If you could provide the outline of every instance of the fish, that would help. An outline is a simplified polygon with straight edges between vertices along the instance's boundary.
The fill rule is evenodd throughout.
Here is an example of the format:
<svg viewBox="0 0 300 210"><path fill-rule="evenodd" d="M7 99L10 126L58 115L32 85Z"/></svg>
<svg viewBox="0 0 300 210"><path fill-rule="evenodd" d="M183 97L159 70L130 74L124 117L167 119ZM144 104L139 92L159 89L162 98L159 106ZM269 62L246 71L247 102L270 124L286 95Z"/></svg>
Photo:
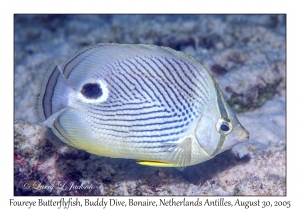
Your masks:
<svg viewBox="0 0 300 210"><path fill-rule="evenodd" d="M78 51L67 59L60 65L53 64L43 77L37 104L39 118L42 123L52 129L53 133L63 142L71 146L96 155L114 158L134 159L141 165L160 167L184 167L194 165L208 160L238 144L248 141L249 133L238 120L234 112L227 103L220 88L207 69L194 58L187 54L167 47L144 44L132 44L100 43L93 46L86 47Z"/></svg>

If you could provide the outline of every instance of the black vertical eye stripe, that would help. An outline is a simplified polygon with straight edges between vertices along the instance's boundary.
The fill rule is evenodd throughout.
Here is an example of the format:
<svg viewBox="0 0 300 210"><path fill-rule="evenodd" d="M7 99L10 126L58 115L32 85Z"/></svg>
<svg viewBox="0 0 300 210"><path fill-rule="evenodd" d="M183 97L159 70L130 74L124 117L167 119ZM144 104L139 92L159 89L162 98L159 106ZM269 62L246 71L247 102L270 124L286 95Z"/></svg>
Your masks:
<svg viewBox="0 0 300 210"><path fill-rule="evenodd" d="M224 105L224 101L222 95L221 96L221 91L219 87L216 83L215 81L214 83L215 90L216 96L218 109L220 112L220 116L223 118L228 118L228 114L226 109Z"/></svg>
<svg viewBox="0 0 300 210"><path fill-rule="evenodd" d="M221 91L219 87L215 81L214 83L215 91L216 95L217 103L218 110L220 111L220 117L228 119L228 114L226 109L224 105L224 102L225 104L222 94L221 96ZM211 155L213 156L215 155L221 150L226 139L226 135L222 134L220 134L220 138L218 144L216 148Z"/></svg>

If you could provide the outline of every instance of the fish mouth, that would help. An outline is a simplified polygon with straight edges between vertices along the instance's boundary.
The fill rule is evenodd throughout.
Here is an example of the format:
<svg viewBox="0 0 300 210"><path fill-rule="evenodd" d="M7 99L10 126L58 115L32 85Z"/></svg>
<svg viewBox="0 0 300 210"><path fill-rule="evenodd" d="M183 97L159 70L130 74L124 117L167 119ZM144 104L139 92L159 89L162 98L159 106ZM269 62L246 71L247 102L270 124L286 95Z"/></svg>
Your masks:
<svg viewBox="0 0 300 210"><path fill-rule="evenodd" d="M249 139L249 132L245 129L243 129L240 135L240 138L244 140L244 141L248 141Z"/></svg>
<svg viewBox="0 0 300 210"><path fill-rule="evenodd" d="M235 146L241 143L247 142L249 139L249 132L245 129L243 128L240 134L240 135L233 139L233 141L224 143L227 144L225 143L229 144L226 146L232 148Z"/></svg>
<svg viewBox="0 0 300 210"><path fill-rule="evenodd" d="M244 128L240 125L240 129L241 129L239 136L237 133L237 136L234 138L230 140L229 138L229 140L224 142L223 149L219 152L217 153L219 153L232 148L237 145L241 143L247 142L249 139L249 132Z"/></svg>
<svg viewBox="0 0 300 210"><path fill-rule="evenodd" d="M226 140L223 144L222 146L223 147L218 150L217 148L211 155L215 156L213 155L219 154L229 149L231 149L235 146L241 143L243 143L249 140L249 132L244 128L240 125L241 131L240 130L240 135L237 134L234 138ZM239 132L238 130L237 132Z"/></svg>

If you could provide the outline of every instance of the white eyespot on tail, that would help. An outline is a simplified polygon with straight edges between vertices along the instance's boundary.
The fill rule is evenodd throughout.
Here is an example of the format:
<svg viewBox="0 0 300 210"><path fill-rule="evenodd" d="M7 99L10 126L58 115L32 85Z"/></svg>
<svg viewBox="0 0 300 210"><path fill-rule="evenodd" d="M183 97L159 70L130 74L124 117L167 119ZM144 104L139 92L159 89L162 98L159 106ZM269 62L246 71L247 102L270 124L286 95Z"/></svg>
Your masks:
<svg viewBox="0 0 300 210"><path fill-rule="evenodd" d="M78 93L78 98L82 101L88 103L98 103L105 102L107 99L109 95L109 91L105 82L100 80L95 80L93 81L88 81L83 84L79 92Z"/></svg>

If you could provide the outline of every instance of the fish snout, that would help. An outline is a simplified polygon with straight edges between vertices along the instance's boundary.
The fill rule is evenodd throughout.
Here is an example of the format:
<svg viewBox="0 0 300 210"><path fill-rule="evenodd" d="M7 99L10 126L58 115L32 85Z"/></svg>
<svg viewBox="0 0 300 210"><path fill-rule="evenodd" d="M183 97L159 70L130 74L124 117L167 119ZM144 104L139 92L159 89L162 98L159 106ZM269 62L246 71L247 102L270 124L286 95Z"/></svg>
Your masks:
<svg viewBox="0 0 300 210"><path fill-rule="evenodd" d="M240 135L240 137L243 139L247 139L244 141L248 141L249 139L249 132L245 129L243 129Z"/></svg>

